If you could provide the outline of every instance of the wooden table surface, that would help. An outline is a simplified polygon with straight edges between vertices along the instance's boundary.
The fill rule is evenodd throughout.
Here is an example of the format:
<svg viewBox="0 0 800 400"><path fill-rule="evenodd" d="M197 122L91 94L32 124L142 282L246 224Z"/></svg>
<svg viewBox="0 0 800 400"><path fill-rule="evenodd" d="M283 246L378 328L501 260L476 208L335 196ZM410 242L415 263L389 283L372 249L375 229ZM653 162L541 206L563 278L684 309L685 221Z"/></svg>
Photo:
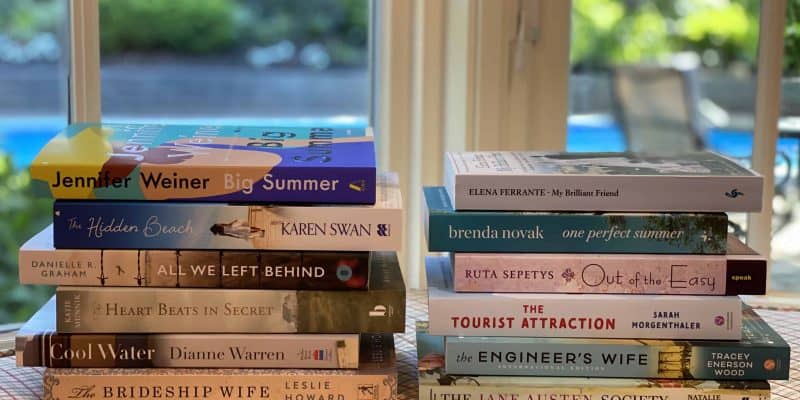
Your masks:
<svg viewBox="0 0 800 400"><path fill-rule="evenodd" d="M408 293L406 333L396 335L396 344L398 360L399 375L398 398L402 400L417 399L416 362L414 323L418 320L427 320L427 301L425 291L411 289ZM0 399L31 400L38 400L42 398L42 380L43 368L16 368L13 353L0 353L9 355L0 359ZM785 340L795 349L800 349L800 311L789 309L758 309L758 311ZM800 400L800 350L792 351L791 379L787 381L772 381L773 391L772 400Z"/></svg>

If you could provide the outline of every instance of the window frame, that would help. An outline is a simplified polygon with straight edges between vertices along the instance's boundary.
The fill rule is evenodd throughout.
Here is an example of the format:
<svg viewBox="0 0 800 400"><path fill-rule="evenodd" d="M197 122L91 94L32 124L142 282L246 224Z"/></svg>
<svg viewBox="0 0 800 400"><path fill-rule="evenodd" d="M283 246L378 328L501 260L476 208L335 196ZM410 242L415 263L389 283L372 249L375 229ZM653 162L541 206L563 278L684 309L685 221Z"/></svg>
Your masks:
<svg viewBox="0 0 800 400"><path fill-rule="evenodd" d="M69 44L69 49L67 53L69 69L68 74L68 123L95 122L101 121L100 62L99 12L99 0L69 0L68 10Z"/></svg>
<svg viewBox="0 0 800 400"><path fill-rule="evenodd" d="M772 204L775 193L775 163L781 103L781 87L784 44L785 14L787 7L787 0L762 0L760 9L756 85L755 119L752 155L752 168L763 176L762 202L763 206L761 212L747 214L747 245L767 258L767 292L771 294L771 250L773 209Z"/></svg>

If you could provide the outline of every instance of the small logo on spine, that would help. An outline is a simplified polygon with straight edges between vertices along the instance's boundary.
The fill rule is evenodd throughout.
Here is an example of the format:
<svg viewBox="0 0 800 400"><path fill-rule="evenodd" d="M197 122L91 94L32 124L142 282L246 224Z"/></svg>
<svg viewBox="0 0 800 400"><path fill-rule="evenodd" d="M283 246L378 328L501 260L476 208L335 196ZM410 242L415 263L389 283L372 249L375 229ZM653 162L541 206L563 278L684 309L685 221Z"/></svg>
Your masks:
<svg viewBox="0 0 800 400"><path fill-rule="evenodd" d="M575 273L569 268L563 272L561 276L567 281L565 282L570 282L575 277Z"/></svg>
<svg viewBox="0 0 800 400"><path fill-rule="evenodd" d="M725 317L721 315L719 315L715 317L714 320L715 325L720 326L724 325L725 323Z"/></svg>
<svg viewBox="0 0 800 400"><path fill-rule="evenodd" d="M391 234L391 225L389 224L377 224L377 234L380 236L390 236Z"/></svg>
<svg viewBox="0 0 800 400"><path fill-rule="evenodd" d="M359 192L363 192L365 189L366 185L366 181L364 180L357 180L359 181L350 182L348 186L350 189Z"/></svg>
<svg viewBox="0 0 800 400"><path fill-rule="evenodd" d="M378 387L374 384L360 384L357 388L357 400L378 400Z"/></svg>
<svg viewBox="0 0 800 400"><path fill-rule="evenodd" d="M382 305L377 305L370 311L369 312L369 317L384 317L389 316L390 318L393 314L392 308Z"/></svg>
<svg viewBox="0 0 800 400"><path fill-rule="evenodd" d="M353 274L352 268L347 265L341 264L337 266L336 274L337 278L341 281L347 281L352 278Z"/></svg>
<svg viewBox="0 0 800 400"><path fill-rule="evenodd" d="M734 188L729 192L725 192L725 195L730 198L735 198L739 196L743 196L745 194L742 192L738 191L738 189Z"/></svg>
<svg viewBox="0 0 800 400"><path fill-rule="evenodd" d="M335 358L335 356L332 349L325 349L321 348L319 349L304 349L300 350L297 354L300 360L307 361L313 360L316 361L329 361Z"/></svg>
<svg viewBox="0 0 800 400"><path fill-rule="evenodd" d="M323 349L316 349L318 350L314 350L314 352L313 356L314 360L322 361L328 359L330 359L330 355Z"/></svg>

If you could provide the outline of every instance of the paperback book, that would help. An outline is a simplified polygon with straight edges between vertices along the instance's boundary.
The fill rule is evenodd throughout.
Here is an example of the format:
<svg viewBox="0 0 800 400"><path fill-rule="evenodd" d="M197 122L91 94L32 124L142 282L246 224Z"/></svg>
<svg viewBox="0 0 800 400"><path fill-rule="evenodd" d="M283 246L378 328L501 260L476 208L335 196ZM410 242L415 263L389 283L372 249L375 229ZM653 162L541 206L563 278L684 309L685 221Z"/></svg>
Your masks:
<svg viewBox="0 0 800 400"><path fill-rule="evenodd" d="M619 379L603 378L539 377L475 375L455 375L447 372L443 337L429 335L425 324L417 323L417 342L419 377L419 400L506 400L510 399L523 400L695 400L770 400L770 384L763 380L750 381L734 380L721 381L707 380L644 379L640 378Z"/></svg>
<svg viewBox="0 0 800 400"><path fill-rule="evenodd" d="M368 206L340 205L283 205L279 206L180 202L171 203L110 201L56 201L54 207L54 244L57 249L207 249L234 250L254 249L273 250L368 251L397 251L401 249L403 212L397 175L380 175L377 204Z"/></svg>
<svg viewBox="0 0 800 400"><path fill-rule="evenodd" d="M584 339L566 339L523 337L494 337L452 336L444 337L446 373L456 375L553 376L581 377L679 379L722 380L789 380L790 352L788 344L751 309L746 307L743 312L742 341L664 340Z"/></svg>
<svg viewBox="0 0 800 400"><path fill-rule="evenodd" d="M372 255L373 261L368 290L352 291L305 290L264 290L165 288L131 288L59 287L56 292L57 314L56 328L59 333L365 333L404 332L405 304L405 286L395 252L377 252Z"/></svg>
<svg viewBox="0 0 800 400"><path fill-rule="evenodd" d="M613 254L511 253L453 253L451 257L454 277L454 289L458 292L567 293L648 294L681 295L762 295L766 293L767 268L766 259L745 245L733 235L729 235L726 255L689 255Z"/></svg>
<svg viewBox="0 0 800 400"><path fill-rule="evenodd" d="M449 258L445 256L431 256L426 258L430 328L432 334L446 336L474 336L584 338L658 339L741 340L742 302L737 296L679 296L641 295L637 296L604 294L457 293L452 288L453 278Z"/></svg>
<svg viewBox="0 0 800 400"><path fill-rule="evenodd" d="M58 199L155 200L186 200L206 202L337 203L370 204L375 203L376 171L373 137L370 128L267 127L120 124L73 124L51 140L33 160L30 169L34 183Z"/></svg>
<svg viewBox="0 0 800 400"><path fill-rule="evenodd" d="M55 329L56 315L55 298L51 298L18 332L16 339L16 366L36 366L66 368L72 367L93 368L278 368L350 369L359 367L359 334L316 334L312 335L298 334L76 334L57 333Z"/></svg>
<svg viewBox="0 0 800 400"><path fill-rule="evenodd" d="M563 153L497 151L445 153L444 181L455 210L585 211L694 212L756 212L761 210L763 179L760 175L719 154L705 151L672 156L628 153Z"/></svg>
<svg viewBox="0 0 800 400"><path fill-rule="evenodd" d="M246 250L242 251L194 250L117 250L55 249L52 243L53 227L49 226L22 245L19 252L19 275L21 283L64 286L161 287L312 290L363 290L367 288L370 256L370 252L274 251Z"/></svg>
<svg viewBox="0 0 800 400"><path fill-rule="evenodd" d="M392 400L397 398L397 369L392 335L363 335L360 345L360 366L357 370L283 369L195 369L173 368L49 368L44 372L44 399L92 398L149 400L171 398L199 398L213 400L232 399L273 399Z"/></svg>
<svg viewBox="0 0 800 400"><path fill-rule="evenodd" d="M443 187L424 187L426 214L424 218L429 251L504 253L510 252L537 253L611 253L724 254L726 249L727 225L727 216L723 213L569 213L482 211L456 211L452 206L446 191Z"/></svg>

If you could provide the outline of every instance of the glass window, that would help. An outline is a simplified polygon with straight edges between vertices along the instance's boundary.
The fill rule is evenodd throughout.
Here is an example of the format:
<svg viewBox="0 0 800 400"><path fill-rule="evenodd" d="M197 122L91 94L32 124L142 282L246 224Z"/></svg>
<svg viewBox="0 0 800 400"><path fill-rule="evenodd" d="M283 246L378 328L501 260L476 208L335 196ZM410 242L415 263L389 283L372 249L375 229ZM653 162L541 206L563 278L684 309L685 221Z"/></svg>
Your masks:
<svg viewBox="0 0 800 400"><path fill-rule="evenodd" d="M653 150L667 147L677 151L710 148L746 161L751 146L755 93L755 65L758 38L759 0L692 0L670 1L648 0L575 0L573 4L573 29L571 53L572 71L570 90L570 128L568 136L568 150Z"/></svg>
<svg viewBox="0 0 800 400"><path fill-rule="evenodd" d="M310 1L210 0L199 2L191 0L100 0L101 70L102 109L104 121L242 124L254 125L317 124L351 124L366 125L369 100L369 79L367 67L368 0L316 0Z"/></svg>
<svg viewBox="0 0 800 400"><path fill-rule="evenodd" d="M779 139L777 151L778 157L784 157L790 166L789 177L780 183L780 190L773 203L778 217L773 223L774 234L772 240L771 288L777 292L800 292L800 249L797 245L797 240L800 235L800 212L798 198L798 190L800 183L798 179L800 147L800 1L788 1L784 48L784 68L782 80L782 94L781 117L779 121Z"/></svg>
<svg viewBox="0 0 800 400"><path fill-rule="evenodd" d="M0 97L0 222L0 305L0 324L25 320L53 293L52 287L20 286L18 282L17 250L22 243L49 223L52 210L52 200L40 198L32 192L27 168L41 146L65 126L67 121L66 41L66 0L5 0L0 3Z"/></svg>

